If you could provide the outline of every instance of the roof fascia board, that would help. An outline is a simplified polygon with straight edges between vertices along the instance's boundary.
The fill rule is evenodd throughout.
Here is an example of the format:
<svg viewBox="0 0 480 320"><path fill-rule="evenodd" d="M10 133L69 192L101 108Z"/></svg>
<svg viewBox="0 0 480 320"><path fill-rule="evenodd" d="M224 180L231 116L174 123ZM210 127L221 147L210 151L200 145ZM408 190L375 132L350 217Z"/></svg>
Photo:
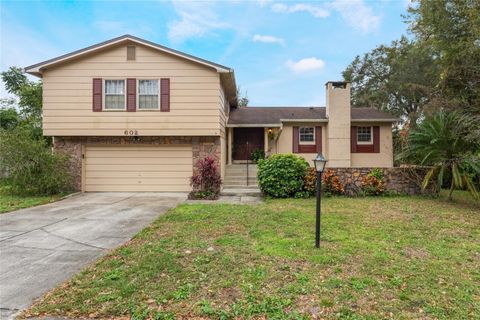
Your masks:
<svg viewBox="0 0 480 320"><path fill-rule="evenodd" d="M351 119L351 122L395 122L400 121L399 119Z"/></svg>
<svg viewBox="0 0 480 320"><path fill-rule="evenodd" d="M103 43L82 49L73 52L73 54L68 54L26 67L25 71L29 73L34 73L41 74L41 69L49 66L55 64L81 56L97 50L123 42L130 41L144 45L148 47L168 53L194 62L214 68L217 72L224 73L230 73L234 71L229 68L215 64L205 60L165 47L153 43L142 39L131 36L126 36L110 40Z"/></svg>
<svg viewBox="0 0 480 320"><path fill-rule="evenodd" d="M281 125L279 124L227 124L226 128L227 127L233 128L240 127L281 127Z"/></svg>
<svg viewBox="0 0 480 320"><path fill-rule="evenodd" d="M324 123L328 122L328 119L280 119L281 122L320 122Z"/></svg>

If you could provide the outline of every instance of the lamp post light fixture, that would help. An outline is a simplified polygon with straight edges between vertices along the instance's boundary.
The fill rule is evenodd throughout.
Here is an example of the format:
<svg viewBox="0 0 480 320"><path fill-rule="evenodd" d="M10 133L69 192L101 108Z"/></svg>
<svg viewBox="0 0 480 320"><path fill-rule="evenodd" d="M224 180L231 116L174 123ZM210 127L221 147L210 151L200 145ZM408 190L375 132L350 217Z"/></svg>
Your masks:
<svg viewBox="0 0 480 320"><path fill-rule="evenodd" d="M320 246L320 228L321 206L321 182L322 174L325 168L326 163L328 160L319 152L314 160L313 160L315 168L317 175L316 180L316 234L315 245L318 249Z"/></svg>

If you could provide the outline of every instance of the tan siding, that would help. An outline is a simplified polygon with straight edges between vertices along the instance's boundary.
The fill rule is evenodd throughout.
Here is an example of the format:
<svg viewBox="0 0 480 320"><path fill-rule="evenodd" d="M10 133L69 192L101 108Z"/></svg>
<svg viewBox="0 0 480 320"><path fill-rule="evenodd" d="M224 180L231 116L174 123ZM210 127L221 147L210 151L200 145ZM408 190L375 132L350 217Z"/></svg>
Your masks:
<svg viewBox="0 0 480 320"><path fill-rule="evenodd" d="M93 54L87 57L44 71L43 81L44 85L44 135L85 136L117 136L124 135L124 130L130 129L137 130L139 136L156 135L192 136L213 135L221 135L224 130L225 116L219 112L219 105L223 105L219 76L216 71L207 67L145 47L137 45L136 61L127 61L125 45ZM108 78L170 78L171 85L170 112L148 111L126 112L122 111L106 112L92 112L92 81L93 77Z"/></svg>
<svg viewBox="0 0 480 320"><path fill-rule="evenodd" d="M351 159L352 167L393 167L393 157L392 134L392 127L390 123L386 124L381 124L380 127L380 153L351 153ZM359 126L368 126L379 125L379 124L363 123L352 123L352 125Z"/></svg>
<svg viewBox="0 0 480 320"><path fill-rule="evenodd" d="M322 151L325 152L326 134L325 123L288 123L284 125L282 131L278 139L277 146L277 152L282 154L289 153L293 153L293 126L322 126ZM313 160L317 153L297 153L295 154L302 157L313 167Z"/></svg>
<svg viewBox="0 0 480 320"><path fill-rule="evenodd" d="M84 185L85 191L129 191L134 192L138 191L161 192L186 192L190 190L189 179L192 173L192 146L134 146L112 147L87 146L85 152L85 180Z"/></svg>

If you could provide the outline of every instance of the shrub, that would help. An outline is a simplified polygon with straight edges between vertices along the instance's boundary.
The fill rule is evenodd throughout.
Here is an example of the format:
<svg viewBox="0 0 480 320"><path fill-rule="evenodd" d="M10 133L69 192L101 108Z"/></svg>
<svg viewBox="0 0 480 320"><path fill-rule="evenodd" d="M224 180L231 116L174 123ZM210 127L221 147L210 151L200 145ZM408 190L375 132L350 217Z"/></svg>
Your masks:
<svg viewBox="0 0 480 320"><path fill-rule="evenodd" d="M217 198L220 190L221 182L221 178L217 162L214 158L210 156L206 156L205 158L199 159L195 165L193 177L192 175L191 179L191 183L192 189L191 198L202 199L213 199Z"/></svg>
<svg viewBox="0 0 480 320"><path fill-rule="evenodd" d="M316 186L317 174L315 168L311 167L306 170L304 178L304 184L303 188L305 192L306 192L311 196L315 194L316 190Z"/></svg>
<svg viewBox="0 0 480 320"><path fill-rule="evenodd" d="M376 168L378 169L373 169L369 174L362 179L362 183L361 184L362 190L365 195L380 195L384 194L386 190L384 181L384 177L383 173L380 169Z"/></svg>
<svg viewBox="0 0 480 320"><path fill-rule="evenodd" d="M265 159L265 154L264 150L260 149L255 149L251 154L250 158L253 162L257 163L259 160L264 159Z"/></svg>
<svg viewBox="0 0 480 320"><path fill-rule="evenodd" d="M340 178L336 175L334 171L330 169L327 169L323 174L323 181L324 189L325 193L335 195L341 195L345 193L345 186L341 183Z"/></svg>
<svg viewBox="0 0 480 320"><path fill-rule="evenodd" d="M261 191L267 195L276 198L285 198L294 196L298 192L303 191L305 172L309 166L305 159L292 154L275 154L266 159L262 159L258 161L258 179Z"/></svg>
<svg viewBox="0 0 480 320"><path fill-rule="evenodd" d="M18 127L12 130L0 130L0 166L4 182L9 186L10 192L23 195L48 195L71 191L72 179L69 168L69 162L70 158L65 154L61 153L53 153L44 138L39 139L34 137L31 130L22 127Z"/></svg>

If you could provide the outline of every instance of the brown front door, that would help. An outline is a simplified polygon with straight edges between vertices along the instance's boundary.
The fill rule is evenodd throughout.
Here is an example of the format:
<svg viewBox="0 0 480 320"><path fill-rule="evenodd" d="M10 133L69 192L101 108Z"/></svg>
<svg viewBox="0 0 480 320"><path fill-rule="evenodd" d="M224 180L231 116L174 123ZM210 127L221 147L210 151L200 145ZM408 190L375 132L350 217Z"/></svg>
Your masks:
<svg viewBox="0 0 480 320"><path fill-rule="evenodd" d="M233 141L233 160L250 160L250 156L253 151L257 149L264 150L264 128L234 128Z"/></svg>

